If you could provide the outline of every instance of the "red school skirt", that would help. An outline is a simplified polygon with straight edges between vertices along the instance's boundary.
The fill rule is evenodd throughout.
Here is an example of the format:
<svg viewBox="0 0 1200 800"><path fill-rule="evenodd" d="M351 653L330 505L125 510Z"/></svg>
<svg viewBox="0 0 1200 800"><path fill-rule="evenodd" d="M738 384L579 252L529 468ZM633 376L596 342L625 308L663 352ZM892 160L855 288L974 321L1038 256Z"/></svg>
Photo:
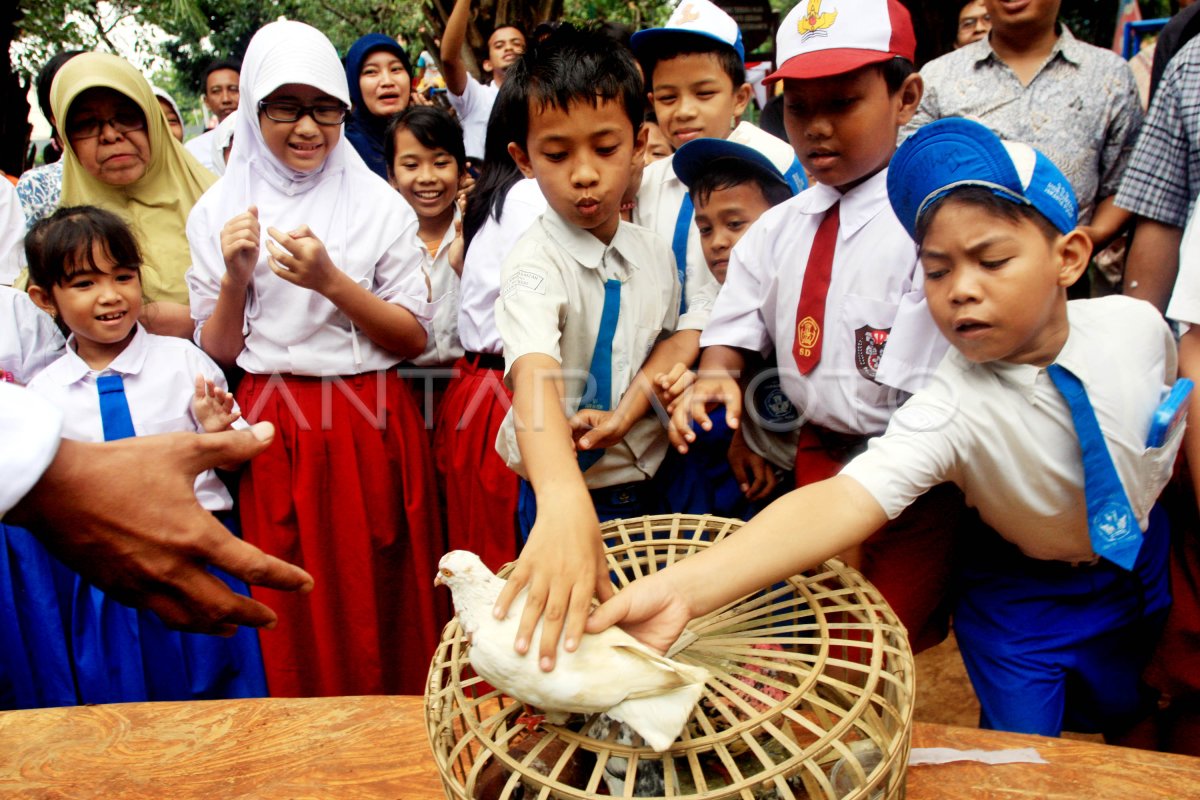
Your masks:
<svg viewBox="0 0 1200 800"><path fill-rule="evenodd" d="M303 567L314 576L315 588L307 595L253 587L252 595L277 611L278 627L260 632L268 688L272 696L324 696L380 694L423 694L430 664L443 624L448 621L448 597L432 585L443 549L432 464L421 417L407 385L391 371L326 378L246 374L237 391L237 401L249 422L271 421L278 433L268 450L249 462L240 483L240 509L244 539L270 554Z"/></svg>
<svg viewBox="0 0 1200 800"><path fill-rule="evenodd" d="M511 394L503 384L503 369L486 364L474 353L457 361L458 376L453 378L442 399L437 422L434 451L446 498L448 548L474 551L493 571L516 558L518 537L516 522L518 479L498 455L495 448L497 432L511 404Z"/></svg>

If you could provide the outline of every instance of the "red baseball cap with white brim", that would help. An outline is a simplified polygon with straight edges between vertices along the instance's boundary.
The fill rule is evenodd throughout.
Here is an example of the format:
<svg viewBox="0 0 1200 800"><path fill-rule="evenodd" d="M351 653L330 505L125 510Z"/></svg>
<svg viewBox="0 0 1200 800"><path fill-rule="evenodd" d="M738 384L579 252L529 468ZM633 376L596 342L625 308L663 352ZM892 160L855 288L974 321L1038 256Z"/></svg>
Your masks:
<svg viewBox="0 0 1200 800"><path fill-rule="evenodd" d="M866 66L885 62L897 57L915 61L916 40L909 11L897 0L809 0L794 7L781 24L776 37L776 49L780 67L764 80L768 83L788 78L799 79L821 78L844 74Z"/></svg>

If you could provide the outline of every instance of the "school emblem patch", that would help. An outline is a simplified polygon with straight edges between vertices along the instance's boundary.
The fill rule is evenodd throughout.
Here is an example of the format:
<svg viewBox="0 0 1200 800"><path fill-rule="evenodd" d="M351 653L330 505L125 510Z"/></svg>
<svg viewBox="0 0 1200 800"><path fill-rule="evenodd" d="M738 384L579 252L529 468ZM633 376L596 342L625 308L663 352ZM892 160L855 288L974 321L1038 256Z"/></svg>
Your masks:
<svg viewBox="0 0 1200 800"><path fill-rule="evenodd" d="M878 329L865 326L857 329L855 333L855 364L860 374L866 379L876 382L877 370L891 329Z"/></svg>
<svg viewBox="0 0 1200 800"><path fill-rule="evenodd" d="M820 324L810 315L804 317L797 325L796 341L799 355L807 357L812 355L812 348L816 346L820 338L821 332Z"/></svg>
<svg viewBox="0 0 1200 800"><path fill-rule="evenodd" d="M1106 543L1116 543L1133 534L1133 526L1129 514L1115 503L1108 503L1099 510L1092 519L1092 530Z"/></svg>
<svg viewBox="0 0 1200 800"><path fill-rule="evenodd" d="M759 422L768 430L775 431L786 430L789 423L795 422L799 417L798 411L783 391L778 375L771 375L756 385L753 390L753 405L759 416Z"/></svg>
<svg viewBox="0 0 1200 800"><path fill-rule="evenodd" d="M799 18L797 29L801 36L801 41L805 42L816 36L828 36L828 28L832 26L837 16L837 11L822 13L820 11L821 0L809 0L805 15Z"/></svg>

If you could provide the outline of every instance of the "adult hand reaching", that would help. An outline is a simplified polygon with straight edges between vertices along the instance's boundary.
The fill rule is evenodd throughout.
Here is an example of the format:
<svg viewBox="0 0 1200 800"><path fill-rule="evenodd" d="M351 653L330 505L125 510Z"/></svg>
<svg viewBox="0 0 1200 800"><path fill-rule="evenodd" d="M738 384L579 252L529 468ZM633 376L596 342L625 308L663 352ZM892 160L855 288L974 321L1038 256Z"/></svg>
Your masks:
<svg viewBox="0 0 1200 800"><path fill-rule="evenodd" d="M247 430L202 434L180 433L138 437L103 443L86 443L64 439L48 469L22 500L5 516L5 521L29 527L60 560L123 604L152 609L169 627L192 632L232 635L238 625L272 627L277 619L272 610L254 599L236 594L205 568L210 564L247 583L282 590L309 591L314 583L308 572L271 556L234 536L195 500L194 479L200 471L249 459L266 449L275 434L270 423L260 423Z"/></svg>

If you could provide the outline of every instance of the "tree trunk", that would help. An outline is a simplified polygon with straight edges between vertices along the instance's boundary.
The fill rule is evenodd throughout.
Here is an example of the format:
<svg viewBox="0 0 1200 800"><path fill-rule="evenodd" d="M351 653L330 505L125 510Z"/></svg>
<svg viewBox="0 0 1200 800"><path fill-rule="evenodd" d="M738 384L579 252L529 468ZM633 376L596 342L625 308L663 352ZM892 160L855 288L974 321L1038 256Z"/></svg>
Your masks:
<svg viewBox="0 0 1200 800"><path fill-rule="evenodd" d="M488 56L485 32L489 32L498 24L517 24L528 36L537 24L546 20L561 18L563 10L563 0L480 0L475 6L468 26L463 56L466 67L482 81L487 77L482 74L481 64ZM424 36L426 48L440 63L440 32L444 30L455 0L425 0L425 14L431 32Z"/></svg>
<svg viewBox="0 0 1200 800"><path fill-rule="evenodd" d="M6 12L0 12L0 53L6 54L0 71L0 117L0 169L10 175L18 175L24 171L28 145L32 127L28 121L30 109L27 97L31 82L22 80L13 69L8 53L16 32L16 26L21 14L16 3L12 3Z"/></svg>

